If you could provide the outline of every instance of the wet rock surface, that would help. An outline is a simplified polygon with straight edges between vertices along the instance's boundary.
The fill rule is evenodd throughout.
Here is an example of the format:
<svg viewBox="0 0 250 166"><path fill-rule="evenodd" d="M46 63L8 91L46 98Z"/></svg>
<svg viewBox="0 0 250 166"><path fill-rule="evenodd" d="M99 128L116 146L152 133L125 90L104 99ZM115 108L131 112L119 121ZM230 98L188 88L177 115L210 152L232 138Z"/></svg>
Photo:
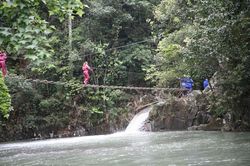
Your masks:
<svg viewBox="0 0 250 166"><path fill-rule="evenodd" d="M222 121L214 120L211 114L208 110L208 102L205 95L198 91L195 91L185 96L180 97L182 98L173 97L166 100L165 101L155 105L149 116L149 120L151 125L150 129L153 131L176 130L220 130L223 124Z"/></svg>

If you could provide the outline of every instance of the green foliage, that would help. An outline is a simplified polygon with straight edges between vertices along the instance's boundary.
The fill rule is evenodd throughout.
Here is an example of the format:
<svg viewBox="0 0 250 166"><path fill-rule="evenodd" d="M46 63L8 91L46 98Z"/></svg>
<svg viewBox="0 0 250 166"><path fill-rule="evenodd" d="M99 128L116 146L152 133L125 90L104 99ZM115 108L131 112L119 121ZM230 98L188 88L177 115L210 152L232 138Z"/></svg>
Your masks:
<svg viewBox="0 0 250 166"><path fill-rule="evenodd" d="M83 85L78 81L80 80L73 80L73 79L69 81L66 86L68 90L68 92L66 96L66 98L70 98L75 96L81 92L83 87Z"/></svg>
<svg viewBox="0 0 250 166"><path fill-rule="evenodd" d="M13 59L7 62L13 72L27 77L66 82L66 85L57 85L35 84L24 81L6 80L12 99L14 111L13 115L17 122L21 122L25 130L43 130L49 132L54 128L59 129L71 124L78 124L96 126L107 121L109 115L113 118L120 116L125 110L124 103L128 102L130 95L124 91L101 89L83 88L82 82L83 78L81 68L84 61L88 61L94 71L91 75L90 84L149 86L155 85L165 87L179 87L178 77L191 76L198 87L204 78L211 78L216 72L218 79L217 90L211 98L211 109L219 116L223 116L226 112L231 111L238 113L243 100L249 97L250 82L249 64L249 1L217 0L207 1L199 0L195 1L187 0L85 0L84 4L79 0L22 0L6 1L0 4L0 48L6 50ZM66 28L69 20L63 20L70 17L74 18L72 29L72 50L69 54L68 28ZM18 57L29 59L30 62L17 59Z"/></svg>
<svg viewBox="0 0 250 166"><path fill-rule="evenodd" d="M146 69L151 64L152 64L155 46L153 42L148 39L152 39L151 28L151 23L154 19L153 12L154 7L160 0L85 0L84 4L79 0L26 0L6 1L0 4L0 39L1 49L7 51L9 56L7 64L9 72L20 75L20 79L7 78L6 83L9 87L12 98L13 108L10 121L6 123L12 127L15 133L24 133L28 134L27 139L40 132L45 134L65 128L69 126L74 127L78 125L95 127L104 123L108 124L110 120L120 118L122 114L127 114L127 109L125 106L131 97L127 92L118 90L83 88L82 81L83 78L81 68L84 61L87 60L94 71L91 75L90 84L123 85L127 85L144 86L151 83L145 81ZM42 79L66 82L64 85L38 83L23 81L23 77L27 77L37 79ZM69 16L74 19L72 22L72 50L69 55L68 27L68 20ZM136 42L140 42L137 44L132 44Z"/></svg>
<svg viewBox="0 0 250 166"><path fill-rule="evenodd" d="M41 14L40 10L44 8L47 4L48 11L45 10L43 14L48 14L45 12L50 12L50 15L55 14L59 15L60 21L70 12L76 11L76 14L81 16L82 14L83 4L79 1L81 0L73 1L52 0L46 1L32 0L20 1L22 0L10 1L6 0L0 4L0 20L2 20L0 28L0 42L1 48L5 50L9 53L15 55L15 57L20 56L24 56L24 58L32 60L32 62L41 63L43 58L44 59L54 54L54 50L51 44L56 42L56 36L52 36L53 29L55 31L55 26L50 25L48 21Z"/></svg>
<svg viewBox="0 0 250 166"><path fill-rule="evenodd" d="M188 51L187 47L188 47L191 41L191 38L195 30L193 26L185 26L185 27L172 33L167 34L166 37L161 40L158 45L158 49L159 53L155 55L155 65L151 65L151 68L146 69L147 73L147 79L151 80L156 81L159 86L166 86L175 87L179 85L178 82L178 78L185 76L189 76L192 74L191 73L189 69L188 63L190 60L190 56L187 56Z"/></svg>
<svg viewBox="0 0 250 166"><path fill-rule="evenodd" d="M217 87L217 92L213 94L216 99L211 101L212 107L219 116L228 111L238 114L244 114L239 110L245 110L240 103L249 95L249 82L250 78L249 71L249 50L248 33L246 29L249 29L249 22L247 23L249 12L249 1L201 1L203 0L193 1L164 0L155 8L155 16L158 21L153 23L154 27L160 35L160 41L158 45L158 53L156 57L156 64L149 69L147 79L156 79L156 83L160 85L171 85L176 77L191 76L198 85L206 78L211 78L215 73L218 80Z"/></svg>
<svg viewBox="0 0 250 166"><path fill-rule="evenodd" d="M11 1L7 1L0 4L1 19L6 21L4 21L0 30L1 39L3 39L1 42L2 47L8 52L12 54L23 55L27 58L35 61L36 60L44 58L52 54L53 52L52 48L51 48L49 43L53 42L53 38L49 38L49 34L53 31L53 27L48 25L48 23L40 17L37 13L37 8L40 6L39 1L29 1L25 2L17 1L9 2Z"/></svg>
<svg viewBox="0 0 250 166"><path fill-rule="evenodd" d="M7 51L9 56L7 64L10 71L25 77L66 82L65 86L61 85L34 83L6 78L6 83L10 91L14 111L10 112L13 119L9 123L18 124L15 129L30 132L44 131L50 132L54 129L59 129L71 125L96 126L108 121L110 117L115 119L125 113L127 108L123 104L128 102L131 97L126 91L102 89L83 88L82 81L83 77L81 68L84 61L88 61L94 71L91 75L90 84L137 86L146 86L179 87L178 77L192 76L197 88L204 78L211 78L216 72L218 81L217 86L210 100L211 104L210 109L220 117L228 111L243 116L247 111L238 112L242 110L243 100L248 100L250 87L249 58L249 1L217 0L206 1L200 0L195 1L187 0L83 0L84 4L79 0L17 0L13 1L5 0L0 3L0 49ZM69 54L69 37L67 25L70 16L72 20L72 50ZM4 114L8 113L9 105L4 105ZM9 95L2 90L1 94Z"/></svg>
<svg viewBox="0 0 250 166"><path fill-rule="evenodd" d="M59 42L54 44L55 52L55 56L49 60L50 65L52 64L52 68L45 63L43 67L38 66L41 69L36 69L39 75L50 77L50 72L55 73L52 79L60 79L70 81L73 77L79 80L82 79L81 68L83 61L87 60L92 67L94 67L94 72L91 76L91 84L105 84L126 85L131 84L143 86L145 82L144 78L146 73L143 69L147 67L151 63L153 51L150 41L140 44L123 47L120 46L147 39L151 36L150 32L151 28L148 20L153 19L152 10L156 2L152 1L150 2L143 0L145 1L127 1L122 6L120 1L87 1L86 16L82 18L76 18L76 20L73 24L73 36L72 40L73 50L72 54L69 56L67 48L68 48L68 38L66 38L67 32L63 24L58 24L60 31L56 31L54 35L58 36Z"/></svg>
<svg viewBox="0 0 250 166"><path fill-rule="evenodd" d="M46 4L48 6L49 10L49 15L58 15L60 20L63 21L69 14L73 14L73 11L76 15L81 16L84 14L83 9L83 8L88 6L85 5L85 7L80 0L42 0L44 4Z"/></svg>
<svg viewBox="0 0 250 166"><path fill-rule="evenodd" d="M1 74L0 75L0 113L6 118L10 117L9 116L9 112L11 107L11 97L9 93L9 91L6 85L5 84Z"/></svg>

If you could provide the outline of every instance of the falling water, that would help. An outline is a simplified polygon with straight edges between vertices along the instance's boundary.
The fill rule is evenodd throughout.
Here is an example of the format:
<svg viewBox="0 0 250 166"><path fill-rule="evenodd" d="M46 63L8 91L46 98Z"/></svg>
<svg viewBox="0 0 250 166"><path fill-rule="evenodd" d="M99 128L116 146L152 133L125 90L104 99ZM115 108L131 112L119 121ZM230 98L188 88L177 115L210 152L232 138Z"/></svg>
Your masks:
<svg viewBox="0 0 250 166"><path fill-rule="evenodd" d="M132 133L141 131L142 126L143 128L144 123L148 117L149 115L149 113L152 109L152 107L147 107L137 114L135 116L129 124L125 131L125 133Z"/></svg>

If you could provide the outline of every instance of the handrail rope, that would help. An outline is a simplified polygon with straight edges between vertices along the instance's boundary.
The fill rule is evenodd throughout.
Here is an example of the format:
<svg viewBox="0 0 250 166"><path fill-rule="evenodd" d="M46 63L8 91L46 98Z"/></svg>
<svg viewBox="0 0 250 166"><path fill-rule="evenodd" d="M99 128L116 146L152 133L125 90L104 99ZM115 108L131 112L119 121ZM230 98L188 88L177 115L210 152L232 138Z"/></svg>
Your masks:
<svg viewBox="0 0 250 166"><path fill-rule="evenodd" d="M164 91L181 92L188 91L187 89L179 88L168 88L150 87L144 87L126 86L120 86L100 85L86 84L88 85L83 85L82 88L99 88L116 89L120 89L137 90L160 90ZM71 84L67 82L57 81L42 80L38 79L33 79L29 78L29 79L22 77L21 77L17 75L11 75L13 74L5 76L8 78L12 78L22 80L29 82L41 83L46 84L63 85L71 85Z"/></svg>
<svg viewBox="0 0 250 166"><path fill-rule="evenodd" d="M108 52L112 50L122 48L129 47L130 46L139 44L144 43L148 41L154 40L152 39L154 38L151 38L144 40L136 42L135 42L128 44L115 47L104 50L102 51L108 51ZM84 57L92 55L100 54L98 53L88 53L90 54L85 54ZM13 58L15 57L9 57L7 58L14 59L26 59L22 57L23 58L17 57Z"/></svg>
<svg viewBox="0 0 250 166"><path fill-rule="evenodd" d="M144 75L147 73L143 72L136 72L132 71L122 70L116 71L111 69L98 67L90 67L95 70L93 71L106 71L120 73L128 73L138 75Z"/></svg>
<svg viewBox="0 0 250 166"><path fill-rule="evenodd" d="M150 41L154 38L150 38L145 40L144 40L136 42L135 42L128 44L115 47L104 50L105 51L110 51L116 49L122 48L130 46L139 44L144 43L148 41Z"/></svg>
<svg viewBox="0 0 250 166"><path fill-rule="evenodd" d="M105 51L110 51L112 50L126 47L138 44L145 43L145 42L153 40L153 38L149 38L149 39L144 40L136 42L135 42L128 44L115 47L104 50ZM142 72L136 72L123 70L119 70L119 72L124 73L132 73L138 75L143 75L146 73ZM103 69L98 67L91 67L94 69L98 71L104 71L102 70L106 71L104 70L109 71L113 71L115 70L111 70L106 68ZM8 59L12 59L16 60L19 59L23 60L25 59L24 57L20 58L21 57L8 57ZM90 53L92 54L88 54L84 55L84 57L92 55L95 55L99 53Z"/></svg>
<svg viewBox="0 0 250 166"><path fill-rule="evenodd" d="M94 67L90 67L96 71L105 71L116 72L125 73L129 73L133 74L131 73L138 75L145 75L145 72L136 72L124 70L120 70L116 71L111 69L106 68Z"/></svg>

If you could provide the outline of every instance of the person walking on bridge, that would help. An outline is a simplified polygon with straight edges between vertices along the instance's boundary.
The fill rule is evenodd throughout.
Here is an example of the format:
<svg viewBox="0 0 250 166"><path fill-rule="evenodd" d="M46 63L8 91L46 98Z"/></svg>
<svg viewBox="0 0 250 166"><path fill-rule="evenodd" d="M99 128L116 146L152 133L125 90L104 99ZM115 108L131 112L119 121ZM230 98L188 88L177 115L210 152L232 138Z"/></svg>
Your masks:
<svg viewBox="0 0 250 166"><path fill-rule="evenodd" d="M5 77L7 73L6 62L7 56L5 52L1 51L0 52L0 67L2 71L3 79Z"/></svg>
<svg viewBox="0 0 250 166"><path fill-rule="evenodd" d="M83 82L85 85L88 84L89 80L90 80L89 71L93 72L93 69L89 67L88 63L86 60L83 64L82 69L84 77L84 81Z"/></svg>

